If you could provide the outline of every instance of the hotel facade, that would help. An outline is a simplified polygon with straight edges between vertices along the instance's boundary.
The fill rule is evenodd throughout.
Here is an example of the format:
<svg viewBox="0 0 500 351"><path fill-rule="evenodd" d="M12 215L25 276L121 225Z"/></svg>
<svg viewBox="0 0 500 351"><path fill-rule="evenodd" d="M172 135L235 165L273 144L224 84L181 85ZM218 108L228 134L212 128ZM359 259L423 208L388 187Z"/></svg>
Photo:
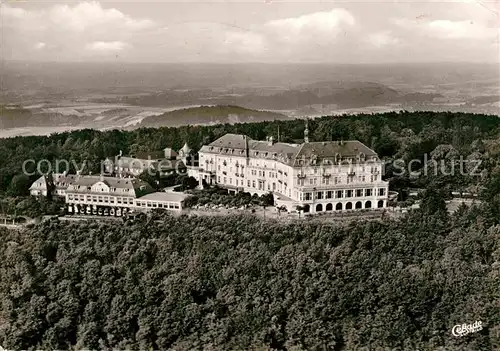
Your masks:
<svg viewBox="0 0 500 351"><path fill-rule="evenodd" d="M187 195L178 193L155 192L153 188L147 183L137 178L123 178L99 176L77 176L76 180L66 189L65 200L67 207L67 212L71 214L89 214L98 215L121 216L133 211L146 212L158 208L173 211L181 211L183 206L183 202Z"/></svg>
<svg viewBox="0 0 500 351"><path fill-rule="evenodd" d="M200 149L199 154L199 181L226 188L231 192L246 192L259 195L271 192L274 196L276 206L285 208L289 212L299 209L310 213L386 208L388 198L388 182L382 180L383 163L375 152L359 141L308 142L308 130L306 126L304 142L300 144L274 142L272 136L266 141L253 140L245 135L227 134Z"/></svg>

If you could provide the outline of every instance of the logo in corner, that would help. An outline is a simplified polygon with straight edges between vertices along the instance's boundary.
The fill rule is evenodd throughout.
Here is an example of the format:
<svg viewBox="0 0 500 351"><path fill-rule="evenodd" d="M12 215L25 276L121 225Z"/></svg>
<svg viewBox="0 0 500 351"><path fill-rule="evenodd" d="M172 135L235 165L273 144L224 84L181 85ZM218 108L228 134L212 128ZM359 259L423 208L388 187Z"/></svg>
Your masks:
<svg viewBox="0 0 500 351"><path fill-rule="evenodd" d="M481 321L477 321L472 324L468 324L456 325L452 328L452 334L456 337L462 337L468 334L477 332L482 330L483 329Z"/></svg>

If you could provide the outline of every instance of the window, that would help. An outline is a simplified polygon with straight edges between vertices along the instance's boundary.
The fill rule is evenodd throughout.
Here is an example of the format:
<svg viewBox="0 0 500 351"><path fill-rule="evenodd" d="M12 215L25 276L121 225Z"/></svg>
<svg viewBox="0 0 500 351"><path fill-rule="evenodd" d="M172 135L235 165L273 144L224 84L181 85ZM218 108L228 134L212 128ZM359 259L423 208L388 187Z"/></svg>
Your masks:
<svg viewBox="0 0 500 351"><path fill-rule="evenodd" d="M326 196L327 199L331 199L333 196L333 192L331 191L327 191Z"/></svg>
<svg viewBox="0 0 500 351"><path fill-rule="evenodd" d="M247 182L247 186L250 187L251 185L251 183L249 179Z"/></svg>
<svg viewBox="0 0 500 351"><path fill-rule="evenodd" d="M157 203L156 202L152 204L155 209L157 207Z"/></svg>
<svg viewBox="0 0 500 351"><path fill-rule="evenodd" d="M363 195L363 190L361 189L357 189L356 192L356 197L362 197Z"/></svg>
<svg viewBox="0 0 500 351"><path fill-rule="evenodd" d="M147 207L151 207L151 205L152 207L151 202L147 202Z"/></svg>
<svg viewBox="0 0 500 351"><path fill-rule="evenodd" d="M276 189L276 183L273 183L273 191L277 190Z"/></svg>
<svg viewBox="0 0 500 351"><path fill-rule="evenodd" d="M216 177L218 178L217 181L219 184L221 181L221 177L220 176Z"/></svg>
<svg viewBox="0 0 500 351"><path fill-rule="evenodd" d="M303 194L305 195L305 199L303 200L307 201L312 199L312 193L308 193L310 192Z"/></svg>
<svg viewBox="0 0 500 351"><path fill-rule="evenodd" d="M366 189L365 192L365 196L372 196L373 192L372 193L372 189Z"/></svg>
<svg viewBox="0 0 500 351"><path fill-rule="evenodd" d="M343 192L344 191L340 190L336 192L336 197L339 198L343 198Z"/></svg>
<svg viewBox="0 0 500 351"><path fill-rule="evenodd" d="M228 178L224 177L223 182L225 185L227 183L227 179Z"/></svg>
<svg viewBox="0 0 500 351"><path fill-rule="evenodd" d="M98 202L101 203L103 202L103 197L101 196L98 197Z"/></svg>
<svg viewBox="0 0 500 351"><path fill-rule="evenodd" d="M353 197L353 190L347 190L346 197L349 198Z"/></svg>
<svg viewBox="0 0 500 351"><path fill-rule="evenodd" d="M255 181L252 181L252 187L255 188L256 186Z"/></svg>
<svg viewBox="0 0 500 351"><path fill-rule="evenodd" d="M385 189L384 188L380 188L379 191L379 196L385 196Z"/></svg>
<svg viewBox="0 0 500 351"><path fill-rule="evenodd" d="M317 192L317 194L316 198L321 200L322 198L323 200L323 192Z"/></svg>
<svg viewBox="0 0 500 351"><path fill-rule="evenodd" d="M232 184L232 178L229 178L229 184Z"/></svg>

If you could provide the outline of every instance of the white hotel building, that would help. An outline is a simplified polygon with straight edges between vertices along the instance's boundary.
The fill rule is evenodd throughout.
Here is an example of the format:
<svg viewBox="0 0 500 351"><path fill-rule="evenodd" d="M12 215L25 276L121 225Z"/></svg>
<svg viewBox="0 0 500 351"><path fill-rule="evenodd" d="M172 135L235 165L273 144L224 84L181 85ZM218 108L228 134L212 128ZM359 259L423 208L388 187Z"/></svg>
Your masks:
<svg viewBox="0 0 500 351"><path fill-rule="evenodd" d="M205 180L209 184L216 184L235 192L242 191L260 195L270 192L274 194L276 206L285 206L288 211L293 211L300 205L305 212L323 212L383 208L387 207L388 191L388 182L381 180L383 164L375 152L359 141L308 142L308 128L306 128L304 143L296 144L274 142L271 136L266 142L253 140L244 135L227 134L207 145L203 146L199 152L199 181Z"/></svg>
<svg viewBox="0 0 500 351"><path fill-rule="evenodd" d="M147 183L136 178L123 178L100 176L77 176L73 183L69 185L66 191L65 198L68 213L73 214L80 214L114 216L121 216L134 211L139 212L146 212L158 208L177 212L182 210L183 202L188 195L180 193L155 192L153 188Z"/></svg>

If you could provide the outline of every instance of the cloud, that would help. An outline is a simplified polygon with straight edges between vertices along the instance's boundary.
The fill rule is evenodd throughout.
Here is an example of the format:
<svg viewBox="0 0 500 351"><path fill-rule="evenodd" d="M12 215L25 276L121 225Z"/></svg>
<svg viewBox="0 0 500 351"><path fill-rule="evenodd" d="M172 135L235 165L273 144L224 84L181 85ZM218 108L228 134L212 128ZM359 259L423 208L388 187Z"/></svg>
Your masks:
<svg viewBox="0 0 500 351"><path fill-rule="evenodd" d="M381 48L386 46L395 45L401 42L398 38L394 37L390 31L383 31L374 33L368 35L368 42L374 46L378 48Z"/></svg>
<svg viewBox="0 0 500 351"><path fill-rule="evenodd" d="M269 4L216 2L206 6L174 3L135 3L86 1L72 4L49 4L38 2L37 6L1 4L1 25L3 32L4 58L21 59L29 58L44 60L99 60L106 58L134 61L205 62L334 62L434 61L453 60L485 61L498 60L499 28L498 12L492 4L466 0L462 2L422 1L401 0L396 3L369 1L362 4L342 2L342 9L331 2L318 2L307 4L300 2L284 2ZM125 9L134 9L134 5L144 16L139 16L126 13Z"/></svg>
<svg viewBox="0 0 500 351"><path fill-rule="evenodd" d="M329 48L340 40L338 36L356 25L355 17L345 9L334 9L329 11L323 11L292 17L270 20L260 24L256 24L246 29L230 27L225 28L224 43L223 51L237 55L241 55L252 61L287 61L300 59L309 60L317 60L319 56L325 53L324 49L318 50L319 47Z"/></svg>
<svg viewBox="0 0 500 351"><path fill-rule="evenodd" d="M260 34L249 31L239 31L231 30L226 33L224 43L229 49L231 51L235 51L241 53L259 54L264 51L267 47L266 40L264 36Z"/></svg>
<svg viewBox="0 0 500 351"><path fill-rule="evenodd" d="M114 52L121 51L129 47L130 45L124 42L118 41L104 42L106 41L98 41L87 44L85 48L87 50L101 52Z"/></svg>
<svg viewBox="0 0 500 351"><path fill-rule="evenodd" d="M61 26L68 29L81 32L97 26L104 26L116 29L138 30L150 27L154 25L153 21L145 19L134 19L113 8L109 9L104 9L99 2L83 2L71 7L67 5L56 5L47 13L47 17L54 23L57 23Z"/></svg>
<svg viewBox="0 0 500 351"><path fill-rule="evenodd" d="M100 3L94 1L90 2L81 2L73 5L59 4L44 8L33 10L5 4L1 4L2 30L9 33L9 38L3 42L8 48L8 56L5 58L24 59L28 56L35 57L38 51L43 59L50 59L47 55L52 55L57 59L64 59L71 60L85 58L88 51L101 52L110 52L121 51L131 46L127 42L140 39L158 25L148 18L134 18L114 8L105 8Z"/></svg>
<svg viewBox="0 0 500 351"><path fill-rule="evenodd" d="M35 49L40 50L44 49L46 47L46 43L42 42L39 42L35 44L34 47Z"/></svg>
<svg viewBox="0 0 500 351"><path fill-rule="evenodd" d="M269 21L263 25L263 30L268 38L277 42L292 44L296 43L300 44L306 41L314 40L317 44L325 41L330 42L334 39L347 28L352 27L356 24L354 16L347 10L341 8L337 8L330 11L325 11L306 14L301 16Z"/></svg>
<svg viewBox="0 0 500 351"><path fill-rule="evenodd" d="M266 23L266 26L281 32L287 32L291 35L306 35L322 33L338 33L341 27L345 25L352 26L354 25L356 21L350 12L341 8L337 8L330 11L313 13L291 18L272 20Z"/></svg>
<svg viewBox="0 0 500 351"><path fill-rule="evenodd" d="M462 1L444 3L426 4L426 8L430 10L427 15L414 17L408 15L397 18L390 19L389 22L402 30L412 31L414 36L419 37L425 37L430 41L465 40L460 44L470 44L474 41L490 41L497 36L500 23L500 2L490 2L479 0L460 0Z"/></svg>

